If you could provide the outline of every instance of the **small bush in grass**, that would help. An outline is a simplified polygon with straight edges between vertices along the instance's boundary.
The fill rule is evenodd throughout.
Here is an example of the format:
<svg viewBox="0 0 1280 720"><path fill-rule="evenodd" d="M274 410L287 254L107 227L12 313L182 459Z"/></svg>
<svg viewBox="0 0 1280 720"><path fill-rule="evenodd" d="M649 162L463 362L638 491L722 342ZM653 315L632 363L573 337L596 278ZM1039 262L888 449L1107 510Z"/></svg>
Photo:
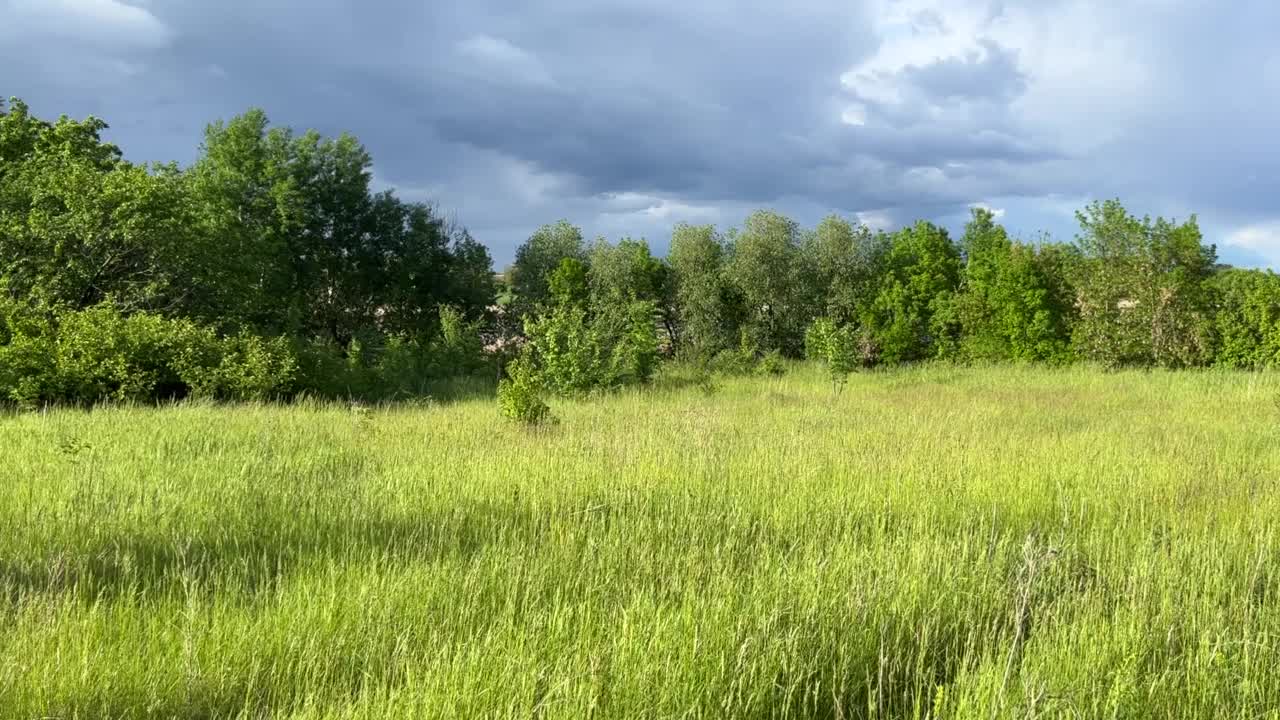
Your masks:
<svg viewBox="0 0 1280 720"><path fill-rule="evenodd" d="M865 337L849 325L838 326L828 318L820 318L814 321L806 333L806 356L811 360L823 361L827 364L834 387L838 393L847 381L848 375L853 372L864 359L866 354Z"/></svg>
<svg viewBox="0 0 1280 720"><path fill-rule="evenodd" d="M702 368L694 375L694 382L704 396L709 397L713 396L719 391L720 387L716 380L714 375L709 370Z"/></svg>
<svg viewBox="0 0 1280 720"><path fill-rule="evenodd" d="M542 399L543 381L527 353L510 363L507 367L508 377L499 382L498 395L499 405L504 416L527 425L532 426L555 421L547 405Z"/></svg>
<svg viewBox="0 0 1280 720"><path fill-rule="evenodd" d="M836 326L830 318L822 317L815 320L805 333L805 347L806 359L813 361L827 361L829 357L832 338L836 331Z"/></svg>
<svg viewBox="0 0 1280 720"><path fill-rule="evenodd" d="M846 326L835 330L829 338L827 360L833 384L838 392L842 390L848 379L849 374L856 369L860 361L861 355L859 337L851 327Z"/></svg>
<svg viewBox="0 0 1280 720"><path fill-rule="evenodd" d="M756 372L761 375L770 376L780 376L785 374L787 369L785 360L784 360L780 351L775 350L766 354L761 358L756 367Z"/></svg>

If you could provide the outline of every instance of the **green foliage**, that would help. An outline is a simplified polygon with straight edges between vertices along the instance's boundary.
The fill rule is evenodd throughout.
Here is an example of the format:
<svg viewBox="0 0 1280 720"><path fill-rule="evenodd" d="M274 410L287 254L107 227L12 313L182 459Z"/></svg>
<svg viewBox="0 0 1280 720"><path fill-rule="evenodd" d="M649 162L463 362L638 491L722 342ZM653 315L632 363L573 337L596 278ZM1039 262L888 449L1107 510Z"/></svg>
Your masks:
<svg viewBox="0 0 1280 720"><path fill-rule="evenodd" d="M1070 308L1063 306L1053 288L1054 278L1049 276L1055 267L1042 258L1036 248L1010 240L1002 227L994 223L994 216L986 209L975 209L961 244L966 256L962 288L953 305L961 336L955 353L964 359L995 361L999 360L1062 362L1070 359Z"/></svg>
<svg viewBox="0 0 1280 720"><path fill-rule="evenodd" d="M526 353L507 365L507 377L500 382L498 389L498 401L502 414L508 418L532 426L538 425L554 420L549 407L542 398L543 384L541 375L536 368L532 357Z"/></svg>
<svg viewBox="0 0 1280 720"><path fill-rule="evenodd" d="M830 216L822 220L805 242L804 253L813 275L811 283L815 294L815 311L819 311L839 325L857 323L860 308L869 304L875 294L876 282L889 247L889 237L882 233L874 233L864 225L857 225L837 216Z"/></svg>
<svg viewBox="0 0 1280 720"><path fill-rule="evenodd" d="M587 267L585 263L575 258L567 257L562 259L557 267L548 278L548 287L552 302L557 305L585 306L590 297L587 276Z"/></svg>
<svg viewBox="0 0 1280 720"><path fill-rule="evenodd" d="M624 238L615 245L601 239L592 246L589 258L589 280L592 302L597 305L638 300L653 303L666 334L670 351L678 341L678 316L673 275L668 264L653 256L646 241Z"/></svg>
<svg viewBox="0 0 1280 720"><path fill-rule="evenodd" d="M1082 258L1076 272L1080 317L1074 332L1074 342L1082 357L1112 366L1129 364L1180 367L1200 364L1210 360L1211 300L1207 284L1216 260L1215 248L1203 245L1195 217L1180 225L1164 219L1135 218L1115 199L1104 203L1096 202L1077 215L1082 229L1076 241Z"/></svg>
<svg viewBox="0 0 1280 720"><path fill-rule="evenodd" d="M16 103L14 112L0 116L0 135L3 139L4 170L0 174L0 293L53 310L79 310L110 300L125 310L168 310L174 308L190 288L183 275L189 264L189 219L184 202L185 185L174 167L157 168L155 173L119 160L119 149L99 139L107 124L93 117L81 122L63 118L52 124L32 119L24 106Z"/></svg>
<svg viewBox="0 0 1280 720"><path fill-rule="evenodd" d="M438 377L458 375L467 375L488 369L489 364L486 360L481 335L481 320L469 320L460 309L452 306L444 305L439 308L439 334L430 351L437 368L433 374Z"/></svg>
<svg viewBox="0 0 1280 720"><path fill-rule="evenodd" d="M801 250L801 235L799 227L793 220L772 211L758 211L747 218L742 231L735 236L729 261L726 268L726 277L740 296L744 313L743 330L749 334L754 345L764 351L778 350L797 356L803 351L803 335L810 313L813 282L809 267Z"/></svg>
<svg viewBox="0 0 1280 720"><path fill-rule="evenodd" d="M1079 358L1113 365L1268 367L1279 363L1274 275L1215 270L1216 249L1203 243L1195 218L1183 224L1132 216L1116 201L1092 204L1080 214L1081 232L1074 246L1013 241L988 211L976 210L959 245L927 221L888 234L833 216L808 231L778 212L758 211L722 236L713 226L677 225L667 261L654 257L645 240L596 241L588 250L579 229L566 221L540 228L520 247L496 305L497 284L486 247L426 206L372 191L371 156L355 138L273 127L260 109L210 126L192 167L132 165L102 136L107 124L99 119L43 121L16 99L0 112L0 380L9 399L28 405L183 396L254 399L295 392L372 399L420 396L439 378L495 375L525 342L516 329L528 320L530 362L551 391L574 394L649 381L661 352L729 373L773 372L784 356L822 359L841 378L856 365L942 359L1064 363Z"/></svg>
<svg viewBox="0 0 1280 720"><path fill-rule="evenodd" d="M667 267L660 259L653 257L647 242L624 237L615 245L601 239L592 246L589 255L590 292L597 302L624 300L645 300L657 304L662 302L666 294L667 276Z"/></svg>
<svg viewBox="0 0 1280 720"><path fill-rule="evenodd" d="M515 297L517 313L522 315L532 312L537 308L552 301L550 278L565 259L574 259L586 263L587 255L581 230L566 220L562 220L556 224L543 226L517 249L515 260L509 272L510 285Z"/></svg>
<svg viewBox="0 0 1280 720"><path fill-rule="evenodd" d="M242 401L246 400L263 401L284 397L295 387L297 362L292 345L287 338L279 337L266 339L245 332L218 340L213 339L213 331L206 328L203 332L207 343L192 348L180 357L177 364L179 379L188 386L193 397ZM204 357L194 357L195 353L202 350Z"/></svg>
<svg viewBox="0 0 1280 720"><path fill-rule="evenodd" d="M526 333L539 371L549 389L562 395L578 395L598 390L608 390L626 385L646 383L651 379L657 364L657 340L654 327L654 307L652 302L635 301L623 303L613 303L591 310L581 305L560 304L546 314L527 320Z"/></svg>
<svg viewBox="0 0 1280 720"><path fill-rule="evenodd" d="M787 370L787 363L780 350L773 350L763 355L758 362L755 369L757 374L777 377L785 374Z"/></svg>
<svg viewBox="0 0 1280 720"><path fill-rule="evenodd" d="M1210 281L1210 289L1215 299L1216 310L1214 324L1215 345L1214 360L1217 365L1234 368L1255 368L1280 367L1280 276L1270 271L1252 271L1231 269L1219 273Z"/></svg>
<svg viewBox="0 0 1280 720"><path fill-rule="evenodd" d="M861 337L853 325L848 324L838 325L829 317L821 317L814 321L806 333L806 357L811 360L825 363L834 384L838 389L843 387L848 377L864 361Z"/></svg>
<svg viewBox="0 0 1280 720"><path fill-rule="evenodd" d="M313 131L296 136L289 128L271 128L265 114L256 110L208 128L203 152L189 173L191 197L199 233L191 314L225 326L247 327L263 333L285 333L344 346L370 331L423 337L434 333L438 304L453 304L474 318L492 301L493 281L487 252L463 230L451 229L429 206L403 202L388 193L371 192L371 158L358 140L348 135L328 139Z"/></svg>
<svg viewBox="0 0 1280 720"><path fill-rule="evenodd" d="M712 226L698 226L679 224L674 228L668 260L671 270L676 320L679 327L677 344L679 355L697 362L707 360L728 346L737 331L732 322L732 314L727 307L729 303L727 288L723 276L725 249L723 241Z"/></svg>
<svg viewBox="0 0 1280 720"><path fill-rule="evenodd" d="M740 376L754 374L757 363L757 355L753 350L735 349L727 349L719 352L706 362L706 368L712 373L729 376Z"/></svg>
<svg viewBox="0 0 1280 720"><path fill-rule="evenodd" d="M952 303L960 282L960 262L958 250L943 229L922 221L894 234L885 257L879 292L861 314L860 319L879 358L885 362L896 363L943 356L951 343Z"/></svg>
<svg viewBox="0 0 1280 720"><path fill-rule="evenodd" d="M245 334L221 339L213 330L182 319L168 319L148 312L124 316L113 305L105 304L81 311L65 311L45 320L6 321L6 340L0 347L0 397L23 407L33 408L51 404L90 404L107 401L145 401L192 396L231 400L264 400L291 392L297 363L285 339L266 340Z"/></svg>
<svg viewBox="0 0 1280 720"><path fill-rule="evenodd" d="M402 202L389 193L372 193L369 155L353 136L328 137L273 127L258 109L208 128L199 159L185 172L173 165L145 168L122 161L119 149L100 140L106 124L99 119L42 121L31 116L26 105L16 100L9 111L0 110L0 294L49 319L45 328L4 338L11 361L41 343L65 354L53 370L27 364L23 402L91 402L97 399L132 399L188 392L226 398L252 398L278 393L290 371L276 361L287 353L298 360L297 377L306 392L403 395L444 371L471 373L479 357L479 327L468 325L470 348L456 347L462 335L441 326L437 306L452 305L462 318L479 319L493 300L495 285L488 251L463 229L447 224L425 205ZM79 325L80 311L109 322L97 335ZM162 351L182 346L192 359L182 369ZM103 356L72 347L100 343Z"/></svg>
<svg viewBox="0 0 1280 720"><path fill-rule="evenodd" d="M526 324L526 334L534 351L538 369L549 388L561 394L578 394L609 386L607 367L608 349L588 316L588 310L581 305L561 304L548 313L530 320Z"/></svg>
<svg viewBox="0 0 1280 720"><path fill-rule="evenodd" d="M835 329L829 340L827 354L828 369L833 382L841 390L847 381L850 374L856 370L862 358L859 338L855 330L848 324Z"/></svg>
<svg viewBox="0 0 1280 720"><path fill-rule="evenodd" d="M829 317L823 316L814 320L806 331L805 338L805 358L812 361L828 361L830 356L832 343L837 330L835 322Z"/></svg>
<svg viewBox="0 0 1280 720"><path fill-rule="evenodd" d="M448 378L464 378L493 372L495 365L483 348L479 321L467 319L459 309L442 305L438 310L437 332L430 337L416 337L404 334L370 336L363 341L357 337L344 347L325 341L295 344L300 367L297 385L300 392L319 397L337 397L372 401L409 399L427 396L431 387Z"/></svg>

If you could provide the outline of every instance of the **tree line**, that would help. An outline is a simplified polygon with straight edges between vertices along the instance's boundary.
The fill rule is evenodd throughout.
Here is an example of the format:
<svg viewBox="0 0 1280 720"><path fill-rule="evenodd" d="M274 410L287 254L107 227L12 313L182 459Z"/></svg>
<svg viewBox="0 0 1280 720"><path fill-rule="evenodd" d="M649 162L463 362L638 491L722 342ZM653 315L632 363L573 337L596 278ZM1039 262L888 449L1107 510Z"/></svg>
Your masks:
<svg viewBox="0 0 1280 720"><path fill-rule="evenodd" d="M194 396L236 399L313 395L376 398L422 395L433 381L470 375L507 379L504 406L538 408L541 392L572 394L648 381L664 357L727 372L778 369L782 358L821 358L836 372L916 361L1094 363L1117 366L1266 368L1280 364L1280 275L1221 266L1193 218L1182 222L1134 216L1115 200L1092 203L1078 214L1080 231L1072 243L1011 239L989 211L975 210L960 239L926 221L887 233L833 215L810 229L775 211L756 211L738 228L677 224L666 258L655 256L643 238L589 242L567 220L538 229L518 250L512 267L497 277L486 248L431 207L372 190L369 154L355 138L273 127L259 110L208 127L198 157L190 166L132 164L100 136L106 125L99 119L42 121L15 99L0 109L0 397L23 405Z"/></svg>
<svg viewBox="0 0 1280 720"><path fill-rule="evenodd" d="M877 231L834 215L808 230L784 215L764 209L749 216L741 227L722 232L710 225L677 225L665 260L654 257L642 239L587 245L579 229L565 221L541 228L519 249L509 277L512 307L536 321L527 324L527 343L516 372L504 387L507 414L540 417L547 409L535 399L539 389L569 393L645 380L660 353L724 372L777 371L785 357L825 360L837 381L857 368L932 360L963 362L1093 363L1110 368L1126 366L1264 368L1280 365L1280 277L1270 271L1233 269L1218 264L1214 246L1205 244L1195 217L1182 222L1133 216L1117 199L1092 203L1077 214L1080 230L1072 244L1013 240L989 210L976 208L958 241L944 229L924 220L894 232ZM639 341L656 325L666 348Z"/></svg>
<svg viewBox="0 0 1280 720"><path fill-rule="evenodd" d="M259 110L208 127L197 160L185 169L173 164L143 166L125 161L119 148L101 139L106 124L97 118L41 120L16 98L0 108L0 395L21 404L204 395L233 399L265 398L304 392L322 395L386 396L416 392L426 380L467 370L480 353L472 331L495 295L492 264L487 248L428 206L371 189L370 154L349 134L334 138L272 126Z"/></svg>

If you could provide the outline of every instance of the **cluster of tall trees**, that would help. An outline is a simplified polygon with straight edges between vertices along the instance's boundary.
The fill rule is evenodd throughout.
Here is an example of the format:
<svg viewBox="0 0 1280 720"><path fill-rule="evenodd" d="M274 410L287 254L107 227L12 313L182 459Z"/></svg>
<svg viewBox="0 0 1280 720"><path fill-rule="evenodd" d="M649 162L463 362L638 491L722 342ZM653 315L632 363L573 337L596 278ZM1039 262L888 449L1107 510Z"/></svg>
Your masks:
<svg viewBox="0 0 1280 720"><path fill-rule="evenodd" d="M565 222L541 228L519 251L509 276L517 305L528 313L554 306L553 269L566 260L583 265L588 305L601 311L620 300L649 302L673 354L704 363L726 353L780 354L797 358L806 352L806 336L817 321L846 339L859 364L870 366L932 359L1064 363L1084 360L1114 367L1128 365L1178 367L1213 365L1256 368L1280 364L1280 275L1218 266L1214 247L1205 244L1195 218L1182 222L1136 217L1114 200L1091 204L1077 215L1081 230L1073 244L1013 240L988 210L976 209L958 241L943 228L923 221L894 232L876 231L833 215L809 230L775 211L756 211L740 227L722 233L712 226L677 225L666 260L654 258L642 240L586 246L578 229Z"/></svg>
<svg viewBox="0 0 1280 720"><path fill-rule="evenodd" d="M208 127L197 161L185 169L173 164L146 167L123 160L120 149L101 138L106 125L99 119L46 121L32 115L27 105L15 100L0 106L0 390L27 403L71 399L87 383L90 395L131 396L169 384L177 394L191 389L172 358L156 366L155 353L220 356L194 363L238 363L217 340L230 337L285 338L272 362L278 376L268 389L324 390L336 367L368 364L352 356L361 347L428 345L441 336L441 306L457 310L448 320L478 319L495 294L492 264L487 249L427 206L371 189L370 154L349 134L334 138L272 126L260 110ZM119 346L118 352L92 352L70 335L77 313L92 312L113 331L91 343ZM140 372L161 378L137 392L121 379ZM191 327L208 340L196 352ZM136 317L160 318L144 332ZM332 390L353 389L348 376ZM49 368L43 378L33 376L41 365Z"/></svg>
<svg viewBox="0 0 1280 720"><path fill-rule="evenodd" d="M355 138L273 127L259 110L210 126L191 166L133 164L101 136L106 125L98 119L44 121L15 99L0 108L0 400L25 404L175 396L270 397L302 392L381 397L420 393L429 379L484 371L500 377L517 358L525 387L576 393L648 380L663 354L697 363L739 368L763 358L816 356L844 368L937 359L1183 367L1213 365L1247 369L1280 365L1280 275L1221 267L1195 222L1136 217L1116 201L1094 203L1079 213L1080 231L1073 243L1023 242L1010 237L989 211L975 210L960 239L928 221L884 233L833 215L810 229L775 211L756 211L738 228L678 224L665 259L654 255L644 240L588 241L567 220L538 229L520 248L506 276L495 277L487 248L429 207L372 189L369 154Z"/></svg>

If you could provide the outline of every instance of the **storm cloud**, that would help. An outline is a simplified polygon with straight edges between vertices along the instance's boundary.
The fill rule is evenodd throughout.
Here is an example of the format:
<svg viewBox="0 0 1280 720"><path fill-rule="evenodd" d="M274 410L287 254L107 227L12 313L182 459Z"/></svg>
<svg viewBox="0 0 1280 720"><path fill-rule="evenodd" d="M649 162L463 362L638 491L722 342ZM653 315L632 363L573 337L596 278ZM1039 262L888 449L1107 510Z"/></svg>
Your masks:
<svg viewBox="0 0 1280 720"><path fill-rule="evenodd" d="M1013 231L1071 238L1073 210L1093 198L1119 196L1137 212L1185 217L1194 212L1226 261L1280 267L1280 147L1272 138L1280 120L1280 51L1272 40L1280 6L1263 0L1233 3L974 0L801 0L797 2L637 0L477 0L453 3L400 0L0 0L0 94L22 96L41 115L100 115L132 160L193 160L206 123L260 105L280 124L357 134L374 155L377 182L412 198L436 202L490 245L500 265L538 225L566 216L593 234L646 236L661 250L675 221L737 223L752 207L773 206L809 223L832 211L889 226L921 216L957 226L974 203L996 208Z"/></svg>

